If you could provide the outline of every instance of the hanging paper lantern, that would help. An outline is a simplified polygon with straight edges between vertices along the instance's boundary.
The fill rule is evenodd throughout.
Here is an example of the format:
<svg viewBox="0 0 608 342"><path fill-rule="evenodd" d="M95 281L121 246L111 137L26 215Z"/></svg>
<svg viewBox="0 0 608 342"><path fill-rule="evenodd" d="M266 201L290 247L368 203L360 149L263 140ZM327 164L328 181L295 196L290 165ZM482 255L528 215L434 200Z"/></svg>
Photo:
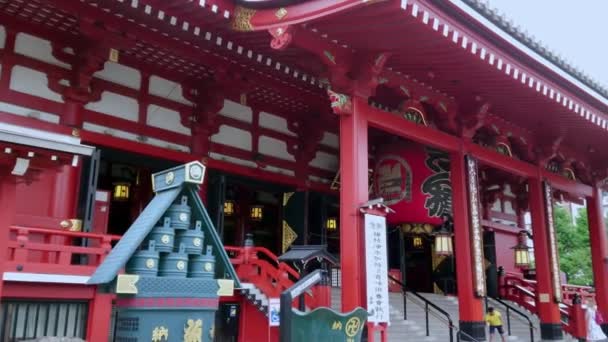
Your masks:
<svg viewBox="0 0 608 342"><path fill-rule="evenodd" d="M409 223L439 225L443 222L441 218L443 214L451 214L452 193L450 179L450 161L447 153L412 142L398 141L398 142L382 146L377 149L376 160L374 171L374 196L383 198L386 204L396 212L387 215L387 224L393 224Z"/></svg>

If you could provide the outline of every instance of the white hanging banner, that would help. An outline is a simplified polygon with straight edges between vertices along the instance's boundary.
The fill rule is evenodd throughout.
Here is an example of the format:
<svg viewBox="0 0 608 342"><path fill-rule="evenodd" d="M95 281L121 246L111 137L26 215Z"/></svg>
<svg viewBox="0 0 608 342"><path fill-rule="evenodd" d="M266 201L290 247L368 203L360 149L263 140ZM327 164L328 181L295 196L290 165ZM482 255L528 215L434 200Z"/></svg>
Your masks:
<svg viewBox="0 0 608 342"><path fill-rule="evenodd" d="M368 322L375 323L389 323L390 312L389 307L388 276L387 253L386 226L386 218L381 216L365 214L364 218L365 230L366 277L367 295L367 308L369 315Z"/></svg>

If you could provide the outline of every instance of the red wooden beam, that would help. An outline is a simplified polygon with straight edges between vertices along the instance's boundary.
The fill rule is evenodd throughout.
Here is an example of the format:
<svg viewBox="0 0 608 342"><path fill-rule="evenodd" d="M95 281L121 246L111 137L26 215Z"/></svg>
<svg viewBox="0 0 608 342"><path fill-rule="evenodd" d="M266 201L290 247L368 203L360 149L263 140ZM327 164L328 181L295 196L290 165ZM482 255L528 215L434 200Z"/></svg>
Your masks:
<svg viewBox="0 0 608 342"><path fill-rule="evenodd" d="M465 150L479 160L483 164L490 166L494 168L506 171L512 174L528 177L534 177L538 174L536 166L501 154L483 147L472 142L465 142Z"/></svg>
<svg viewBox="0 0 608 342"><path fill-rule="evenodd" d="M267 30L276 27L288 25L292 25L314 20L342 11L362 6L365 6L365 2L358 0L313 0L289 6L274 9L254 10L237 7L234 14L233 25L234 28L242 31Z"/></svg>
<svg viewBox="0 0 608 342"><path fill-rule="evenodd" d="M82 299L93 299L95 292L95 287L81 285L59 284L44 284L44 286L40 286L40 283L10 282L5 282L2 298L16 298L39 299L55 299L59 300Z"/></svg>
<svg viewBox="0 0 608 342"><path fill-rule="evenodd" d="M591 186L573 181L566 178L562 176L548 171L549 170L541 169L541 176L550 182L551 186L556 189L569 193L569 194L581 197L590 197L594 195L593 188Z"/></svg>
<svg viewBox="0 0 608 342"><path fill-rule="evenodd" d="M416 124L393 114L372 107L368 105L365 110L367 119L370 126L398 136L413 140L419 143L447 151L460 151L462 144L461 139L443 132L424 126Z"/></svg>

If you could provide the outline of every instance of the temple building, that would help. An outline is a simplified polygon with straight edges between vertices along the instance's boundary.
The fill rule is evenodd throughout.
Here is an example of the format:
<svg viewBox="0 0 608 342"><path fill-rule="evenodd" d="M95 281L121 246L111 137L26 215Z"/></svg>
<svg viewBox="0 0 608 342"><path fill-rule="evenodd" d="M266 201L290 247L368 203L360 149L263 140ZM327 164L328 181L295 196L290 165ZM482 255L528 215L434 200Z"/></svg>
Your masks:
<svg viewBox="0 0 608 342"><path fill-rule="evenodd" d="M95 272L111 262L123 236L151 211L143 209L159 197L156 173L195 161L206 168L198 193L205 208L196 207L199 216L209 216L204 242L196 256L205 259L211 235L216 261L222 244L234 270L234 292L217 294L215 326L203 326L208 341L278 342L280 329L269 321L271 302L315 267L328 268L336 311L347 312L362 307L378 318L370 303L368 250L371 244L366 235L367 211L384 208L386 231L386 277L392 306L404 305L401 295L414 296L433 308L443 299L457 303L444 330L465 341L486 341L485 307L489 301L502 312L523 306L536 338L549 341L585 337L584 303L594 299L603 317L608 317L608 235L604 221L608 180L608 90L521 32L478 0L79 0L0 0L0 235L0 275L0 341L15 341L50 336L78 337L91 342L114 341L116 329L127 329L116 317L123 299L111 290L112 280L96 281ZM560 267L553 208L562 201L587 209L594 287L569 285ZM279 258L295 246L323 246L334 266L290 263ZM382 320L366 325L367 340L392 340L401 317L391 317L391 324ZM301 309L332 306L327 290L320 285L307 293ZM172 341L159 327L154 341ZM114 264L112 278L130 272ZM135 245L122 258L139 255ZM191 193L188 203L200 203Z"/></svg>

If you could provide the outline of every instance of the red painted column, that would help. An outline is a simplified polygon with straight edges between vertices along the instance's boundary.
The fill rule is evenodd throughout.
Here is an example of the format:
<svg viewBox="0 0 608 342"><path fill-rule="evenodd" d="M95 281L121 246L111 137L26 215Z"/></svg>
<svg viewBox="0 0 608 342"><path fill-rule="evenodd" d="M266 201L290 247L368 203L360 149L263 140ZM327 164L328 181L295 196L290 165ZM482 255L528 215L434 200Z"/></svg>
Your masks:
<svg viewBox="0 0 608 342"><path fill-rule="evenodd" d="M113 294L96 292L95 297L89 302L89 310L87 326L87 336L86 341L93 342L108 342L109 336L112 311Z"/></svg>
<svg viewBox="0 0 608 342"><path fill-rule="evenodd" d="M537 313L541 322L541 338L544 340L561 340L563 337L559 307L554 298L555 294L553 290L551 268L552 270L549 242L549 232L547 226L547 206L545 202L543 186L542 181L538 178L530 178L528 182L529 188L529 203L532 225L537 287L536 292L536 301Z"/></svg>
<svg viewBox="0 0 608 342"><path fill-rule="evenodd" d="M359 206L368 200L368 127L365 115L365 109L368 105L366 100L356 97L353 100L353 109L351 113L340 114L340 255L342 282L342 311L346 312L358 307L366 307L365 292L363 230L363 221L359 211Z"/></svg>
<svg viewBox="0 0 608 342"><path fill-rule="evenodd" d="M470 224L466 166L464 153L460 152L453 152L450 157L450 175L453 195L452 202L453 210L456 271L459 305L459 319L460 329L464 332L477 340L481 341L485 340L485 325L482 299L475 295L472 247L472 240ZM467 336L462 336L462 340L470 340Z"/></svg>
<svg viewBox="0 0 608 342"><path fill-rule="evenodd" d="M0 254L0 298L2 297L3 283L3 274L5 270L5 261L7 254L7 242L9 238L9 226L13 224L15 212L16 184L14 177L9 172L5 166L5 171L0 173L0 208L3 208L0 211L0 251L3 251Z"/></svg>
<svg viewBox="0 0 608 342"><path fill-rule="evenodd" d="M63 125L72 127L80 129L83 125L84 119L84 102L76 100L69 96L64 96L64 100L65 102L64 107L64 111L59 122Z"/></svg>
<svg viewBox="0 0 608 342"><path fill-rule="evenodd" d="M72 219L76 217L77 209L77 205L80 183L80 166L74 167L70 165L63 165L57 172L55 180L53 201L51 204L51 211L53 216L62 219Z"/></svg>
<svg viewBox="0 0 608 342"><path fill-rule="evenodd" d="M593 192L593 196L587 198L587 210L589 226L590 242L594 280L594 286L596 290L596 298L598 309L601 313L603 317L608 317L608 240L602 207L602 190L596 186ZM608 331L608 322L604 322L603 327L604 331Z"/></svg>

